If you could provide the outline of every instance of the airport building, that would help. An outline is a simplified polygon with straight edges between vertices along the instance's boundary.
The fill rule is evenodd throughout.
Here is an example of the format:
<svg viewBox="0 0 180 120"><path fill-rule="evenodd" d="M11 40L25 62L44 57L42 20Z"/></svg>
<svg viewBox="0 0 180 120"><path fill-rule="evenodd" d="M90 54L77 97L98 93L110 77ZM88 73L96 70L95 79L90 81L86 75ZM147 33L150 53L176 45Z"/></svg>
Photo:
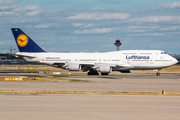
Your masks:
<svg viewBox="0 0 180 120"><path fill-rule="evenodd" d="M27 61L19 59L18 59L14 56L6 54L1 53L0 56L0 64L4 64L17 63L27 63Z"/></svg>

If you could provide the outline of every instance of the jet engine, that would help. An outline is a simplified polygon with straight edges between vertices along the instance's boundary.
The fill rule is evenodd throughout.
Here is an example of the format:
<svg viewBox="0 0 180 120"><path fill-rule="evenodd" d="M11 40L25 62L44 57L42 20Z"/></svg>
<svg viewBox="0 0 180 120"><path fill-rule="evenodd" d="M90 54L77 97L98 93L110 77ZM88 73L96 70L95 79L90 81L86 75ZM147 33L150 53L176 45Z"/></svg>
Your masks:
<svg viewBox="0 0 180 120"><path fill-rule="evenodd" d="M81 69L81 65L77 64L69 64L68 67L69 70L72 71L80 71Z"/></svg>
<svg viewBox="0 0 180 120"><path fill-rule="evenodd" d="M112 72L112 68L109 66L101 66L100 68L99 66L99 71L102 73L108 73Z"/></svg>

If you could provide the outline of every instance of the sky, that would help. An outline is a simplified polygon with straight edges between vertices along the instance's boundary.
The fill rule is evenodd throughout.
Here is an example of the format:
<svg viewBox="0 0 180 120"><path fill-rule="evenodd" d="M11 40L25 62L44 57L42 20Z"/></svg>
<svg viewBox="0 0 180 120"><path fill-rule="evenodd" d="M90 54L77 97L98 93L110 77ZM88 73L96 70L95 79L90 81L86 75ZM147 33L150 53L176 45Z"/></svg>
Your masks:
<svg viewBox="0 0 180 120"><path fill-rule="evenodd" d="M49 52L62 52L66 51L71 52L104 52L115 51L116 49L114 44L115 40L120 39L122 43L119 50L147 50L145 49L154 50L163 50L170 54L180 54L180 0L116 0L0 0L0 53L8 52L11 47L14 49L13 53L18 52L18 49L11 31L11 28L20 28L45 50Z"/></svg>

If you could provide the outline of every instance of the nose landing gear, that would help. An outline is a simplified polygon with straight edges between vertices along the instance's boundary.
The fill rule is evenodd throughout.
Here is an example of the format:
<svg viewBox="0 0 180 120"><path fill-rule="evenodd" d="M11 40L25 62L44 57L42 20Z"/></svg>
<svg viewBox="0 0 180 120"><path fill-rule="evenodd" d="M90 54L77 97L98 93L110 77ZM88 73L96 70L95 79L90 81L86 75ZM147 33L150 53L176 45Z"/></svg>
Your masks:
<svg viewBox="0 0 180 120"><path fill-rule="evenodd" d="M158 76L160 76L160 70L162 69L158 69L158 72L155 74Z"/></svg>

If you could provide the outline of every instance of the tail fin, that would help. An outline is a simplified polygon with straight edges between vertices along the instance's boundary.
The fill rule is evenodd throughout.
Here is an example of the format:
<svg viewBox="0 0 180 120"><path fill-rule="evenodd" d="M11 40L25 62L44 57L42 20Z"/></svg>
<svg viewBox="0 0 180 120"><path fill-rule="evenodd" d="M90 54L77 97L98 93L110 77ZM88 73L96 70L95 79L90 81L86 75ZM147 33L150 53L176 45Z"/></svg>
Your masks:
<svg viewBox="0 0 180 120"><path fill-rule="evenodd" d="M21 52L47 52L45 51L38 45L27 35L19 28L11 28L13 34L19 50Z"/></svg>

